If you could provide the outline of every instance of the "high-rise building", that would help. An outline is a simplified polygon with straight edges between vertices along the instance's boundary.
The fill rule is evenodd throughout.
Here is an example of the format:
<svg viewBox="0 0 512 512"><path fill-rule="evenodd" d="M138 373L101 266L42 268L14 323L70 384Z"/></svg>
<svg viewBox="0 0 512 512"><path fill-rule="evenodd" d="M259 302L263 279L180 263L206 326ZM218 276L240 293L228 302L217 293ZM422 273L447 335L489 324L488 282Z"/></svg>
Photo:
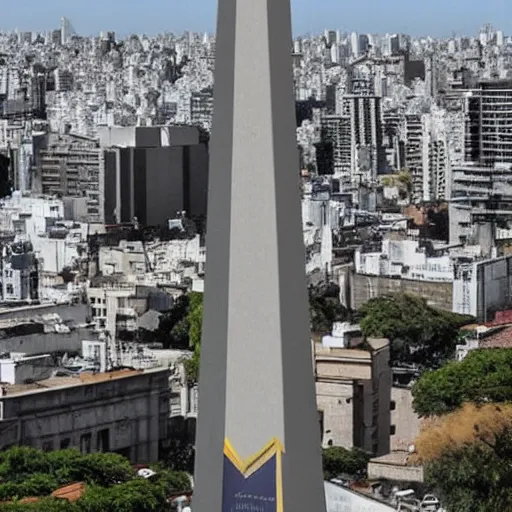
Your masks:
<svg viewBox="0 0 512 512"><path fill-rule="evenodd" d="M350 40L351 50L352 56L357 58L358 57L360 53L359 48L359 38L357 33L356 32L352 32L350 36Z"/></svg>
<svg viewBox="0 0 512 512"><path fill-rule="evenodd" d="M321 118L320 144L317 145L317 167L319 174L333 174L340 179L347 186L351 181L352 156L351 143L351 128L349 116L327 115Z"/></svg>
<svg viewBox="0 0 512 512"><path fill-rule="evenodd" d="M412 185L412 199L416 201L421 201L423 196L423 125L421 115L413 114L407 114L405 121L405 166L411 175Z"/></svg>
<svg viewBox="0 0 512 512"><path fill-rule="evenodd" d="M512 79L479 82L479 87L468 92L465 99L465 160L485 166L493 166L497 163L512 163Z"/></svg>
<svg viewBox="0 0 512 512"><path fill-rule="evenodd" d="M162 226L167 225L168 220L184 212L191 218L203 218L206 214L206 203L208 172L208 149L206 144L199 139L199 129L194 127L178 126L164 127L117 127L100 129L100 142L104 150L104 215L106 224L131 222L136 218L141 225L154 226Z"/></svg>
<svg viewBox="0 0 512 512"><path fill-rule="evenodd" d="M209 130L211 126L211 122L213 111L213 92L211 88L208 88L201 91L192 93L190 102L191 108L191 123L199 125Z"/></svg>
<svg viewBox="0 0 512 512"><path fill-rule="evenodd" d="M346 95L343 99L344 114L350 118L351 152L354 156L351 169L353 181L359 182L374 183L379 173L385 172L386 164L385 152L382 139L382 123L381 98L377 96L363 95Z"/></svg>
<svg viewBox="0 0 512 512"><path fill-rule="evenodd" d="M366 34L360 34L359 37L359 53L361 54L365 54L369 52L370 47L370 43L369 36Z"/></svg>
<svg viewBox="0 0 512 512"><path fill-rule="evenodd" d="M96 140L76 135L51 133L38 139L34 156L34 176L32 187L35 191L45 194L79 197L87 197L87 212L89 220L99 222L103 220L101 204L103 199L101 174L103 169L101 152Z"/></svg>

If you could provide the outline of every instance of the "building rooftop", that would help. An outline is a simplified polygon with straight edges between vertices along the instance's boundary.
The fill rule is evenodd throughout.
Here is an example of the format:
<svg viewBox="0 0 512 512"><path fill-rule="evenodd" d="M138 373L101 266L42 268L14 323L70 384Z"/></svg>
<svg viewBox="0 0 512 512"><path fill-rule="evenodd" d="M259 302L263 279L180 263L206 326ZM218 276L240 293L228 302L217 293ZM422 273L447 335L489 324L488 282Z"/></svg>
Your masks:
<svg viewBox="0 0 512 512"><path fill-rule="evenodd" d="M75 376L54 377L36 382L25 384L4 385L5 395L1 398L3 399L24 394L48 391L50 389L57 389L98 383L125 378L132 377L138 375L168 371L167 368L158 367L145 370L138 370L124 369L116 371L96 374L85 372Z"/></svg>

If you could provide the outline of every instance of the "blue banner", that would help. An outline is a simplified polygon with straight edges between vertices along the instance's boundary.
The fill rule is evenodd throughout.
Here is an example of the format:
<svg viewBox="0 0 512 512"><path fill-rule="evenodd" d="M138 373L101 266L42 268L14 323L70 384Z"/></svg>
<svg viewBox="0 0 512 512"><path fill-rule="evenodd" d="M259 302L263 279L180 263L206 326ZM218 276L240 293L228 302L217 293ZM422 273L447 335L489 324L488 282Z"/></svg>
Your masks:
<svg viewBox="0 0 512 512"><path fill-rule="evenodd" d="M280 442L272 441L266 448L249 460L244 462L238 456L230 444L226 442L224 453L223 484L223 503L222 512L282 512L281 465L281 456L282 452Z"/></svg>

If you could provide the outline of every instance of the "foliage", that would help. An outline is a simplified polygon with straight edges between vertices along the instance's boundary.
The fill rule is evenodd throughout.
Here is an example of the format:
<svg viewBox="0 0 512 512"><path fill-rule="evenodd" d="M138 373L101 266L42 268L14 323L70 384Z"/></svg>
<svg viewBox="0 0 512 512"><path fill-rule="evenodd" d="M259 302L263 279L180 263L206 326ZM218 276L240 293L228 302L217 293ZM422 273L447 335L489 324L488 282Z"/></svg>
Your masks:
<svg viewBox="0 0 512 512"><path fill-rule="evenodd" d="M189 328L189 347L194 350L199 347L201 341L203 312L203 294L198 292L192 292L188 294L189 299L189 303L187 316L187 320Z"/></svg>
<svg viewBox="0 0 512 512"><path fill-rule="evenodd" d="M200 351L200 347L202 332L203 310L203 294L198 292L191 292L189 295L189 304L187 316L187 322L189 330L189 345L193 352L192 357L184 362L188 381L192 384L198 381L199 375Z"/></svg>
<svg viewBox="0 0 512 512"><path fill-rule="evenodd" d="M412 391L414 399L413 405L416 412L421 416L427 416L438 415L453 411L466 402L495 402L500 403L512 401L512 351L508 349L481 349L470 351L464 360L457 362L452 362L437 370L425 373L414 385Z"/></svg>
<svg viewBox="0 0 512 512"><path fill-rule="evenodd" d="M102 512L107 510L114 512L152 512L168 510L167 497L169 493L190 490L190 481L186 473L156 467L157 475L148 480L136 476L129 461L120 455L109 453L82 454L72 449L46 453L29 447L15 447L0 453L0 512L6 511L17 512L26 511L49 512ZM60 487L77 481L86 482L86 493L75 503L50 498L52 492ZM23 503L25 497L42 497L37 503Z"/></svg>
<svg viewBox="0 0 512 512"><path fill-rule="evenodd" d="M71 269L70 267L64 267L60 274L59 274L62 278L65 284L70 283L68 282L73 282L75 278L75 274Z"/></svg>
<svg viewBox="0 0 512 512"><path fill-rule="evenodd" d="M163 314L160 318L159 326L155 333L152 341L161 342L165 348L173 347L185 349L189 346L188 333L188 325L186 320L189 304L189 299L187 295L183 295L176 298L171 309Z"/></svg>
<svg viewBox="0 0 512 512"><path fill-rule="evenodd" d="M200 352L200 345L197 345L191 358L184 360L184 364L188 382L191 384L197 383L199 376Z"/></svg>
<svg viewBox="0 0 512 512"><path fill-rule="evenodd" d="M452 413L439 417L429 419L424 422L419 435L415 441L415 455L410 459L414 462L425 463L438 459L445 452L472 444L491 443L495 441L496 435L508 428L512 430L512 405L504 404L500 405L494 404L477 405L472 403L466 403L459 409Z"/></svg>
<svg viewBox="0 0 512 512"><path fill-rule="evenodd" d="M15 501L11 503L0 503L0 512L85 512L87 511L78 507L78 505L70 503L64 500L59 500L52 498L44 498L37 502L31 503L24 503L20 501Z"/></svg>
<svg viewBox="0 0 512 512"><path fill-rule="evenodd" d="M185 471L181 471L168 469L161 466L159 466L154 468L157 473L157 476L155 481L162 485L167 495L178 493L187 492L192 490L191 481L188 475Z"/></svg>
<svg viewBox="0 0 512 512"><path fill-rule="evenodd" d="M309 304L311 328L312 332L317 333L326 333L331 331L333 323L347 320L349 317L349 311L340 303L339 296L340 289L337 285L331 283L327 286L323 285L319 286L311 286L309 289Z"/></svg>
<svg viewBox="0 0 512 512"><path fill-rule="evenodd" d="M330 480L337 477L341 474L346 474L356 476L360 476L366 473L367 465L370 459L370 455L360 449L354 448L350 450L340 447L330 447L323 450L323 467L325 480Z"/></svg>
<svg viewBox="0 0 512 512"><path fill-rule="evenodd" d="M429 306L423 298L406 294L400 293L372 299L363 305L358 312L360 326L364 335L368 337L382 337L390 339L391 349L391 360L393 364L400 363L415 364L422 368L436 368L453 357L458 340L460 327L472 321L471 317L456 314L438 310Z"/></svg>
<svg viewBox="0 0 512 512"><path fill-rule="evenodd" d="M82 455L77 450L69 449L49 453L48 458L56 474L61 482L78 481L84 481L88 483L106 486L112 485L116 483L128 481L132 476L133 472L129 461L120 455L112 453L95 453L87 455Z"/></svg>
<svg viewBox="0 0 512 512"><path fill-rule="evenodd" d="M448 512L491 512L512 510L512 466L509 462L512 458L512 432L509 427L496 434L493 442L481 442L453 447L443 452L441 456L425 465L425 481L437 494Z"/></svg>
<svg viewBox="0 0 512 512"><path fill-rule="evenodd" d="M110 487L106 489L99 486L91 486L84 495L78 502L79 511L90 512L123 512L127 511L142 512L159 512L167 508L167 497L164 486L154 483L142 478L136 478L124 483Z"/></svg>

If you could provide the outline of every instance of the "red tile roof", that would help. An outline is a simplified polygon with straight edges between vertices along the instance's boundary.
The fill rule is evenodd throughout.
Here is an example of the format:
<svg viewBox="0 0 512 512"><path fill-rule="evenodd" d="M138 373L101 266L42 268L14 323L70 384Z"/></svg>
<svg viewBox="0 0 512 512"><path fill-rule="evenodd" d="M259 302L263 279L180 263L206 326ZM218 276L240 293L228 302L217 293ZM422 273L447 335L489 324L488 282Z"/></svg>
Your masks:
<svg viewBox="0 0 512 512"><path fill-rule="evenodd" d="M482 339L479 344L480 348L512 348L512 326L508 326L491 333Z"/></svg>
<svg viewBox="0 0 512 512"><path fill-rule="evenodd" d="M83 482L79 482L62 487L56 490L52 494L52 496L59 499L64 499L68 501L73 502L77 501L83 495L85 491L85 485Z"/></svg>

